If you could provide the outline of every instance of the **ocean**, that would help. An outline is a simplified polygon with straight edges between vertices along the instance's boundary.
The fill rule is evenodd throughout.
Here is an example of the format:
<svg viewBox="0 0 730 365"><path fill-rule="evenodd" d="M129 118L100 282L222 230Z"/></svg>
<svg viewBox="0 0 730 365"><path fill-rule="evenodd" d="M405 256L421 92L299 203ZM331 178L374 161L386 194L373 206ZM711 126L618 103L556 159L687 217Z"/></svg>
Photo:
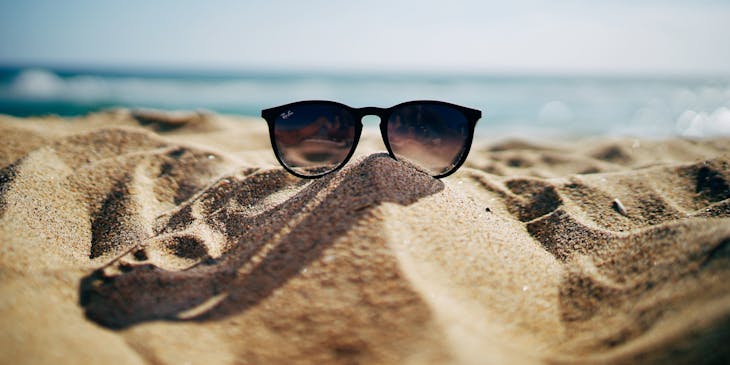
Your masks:
<svg viewBox="0 0 730 365"><path fill-rule="evenodd" d="M73 116L114 107L147 108L170 110L205 110L235 115L258 116L261 109L300 100L315 99L335 100L353 106L391 106L404 101L420 99L443 100L482 110L484 116L477 126L477 135L487 137L519 137L615 135L660 138L672 136L707 137L730 135L730 77L653 77L593 75L563 75L370 73L241 72L118 70L24 67L0 67L0 113L21 116L56 114L63 116ZM377 123L377 119L365 123Z"/></svg>

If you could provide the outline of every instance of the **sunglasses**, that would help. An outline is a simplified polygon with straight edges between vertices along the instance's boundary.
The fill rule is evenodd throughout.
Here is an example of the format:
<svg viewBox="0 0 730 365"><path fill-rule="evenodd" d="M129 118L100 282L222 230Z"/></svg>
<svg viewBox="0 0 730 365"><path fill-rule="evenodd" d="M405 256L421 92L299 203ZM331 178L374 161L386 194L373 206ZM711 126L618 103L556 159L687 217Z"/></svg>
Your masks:
<svg viewBox="0 0 730 365"><path fill-rule="evenodd" d="M405 102L386 109L374 107L355 108L332 101L309 100L297 102L262 110L261 115L268 123L270 138L277 159L285 169L294 175L303 178L317 178L337 170L344 166L354 153L362 131L362 118L368 115L376 115L381 119L380 127L382 138L390 156L396 160L409 162L425 170L435 178L445 177L456 171L465 161L471 145L475 126L481 115L481 111L445 102L425 100Z"/></svg>

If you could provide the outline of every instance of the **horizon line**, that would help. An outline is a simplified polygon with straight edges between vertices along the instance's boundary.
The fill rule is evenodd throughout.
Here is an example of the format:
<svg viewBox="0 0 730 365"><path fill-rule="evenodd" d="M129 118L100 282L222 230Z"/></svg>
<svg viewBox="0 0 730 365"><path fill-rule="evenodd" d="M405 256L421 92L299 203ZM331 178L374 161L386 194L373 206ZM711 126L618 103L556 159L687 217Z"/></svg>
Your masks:
<svg viewBox="0 0 730 365"><path fill-rule="evenodd" d="M42 69L61 72L76 72L80 71L97 72L126 73L133 72L168 75L172 76L181 74L207 76L240 76L253 74L266 75L304 75L309 74L321 76L328 75L368 76L372 75L385 76L462 77L556 77L641 78L655 79L666 78L730 78L730 71L698 71L678 70L674 71L634 70L616 70L582 69L578 70L498 68L472 69L461 70L454 68L403 68L399 67L379 68L310 66L298 67L275 65L276 66L246 65L235 66L231 65L222 66L210 65L167 65L150 63L146 64L132 63L128 64L114 63L11 61L0 60L0 69Z"/></svg>

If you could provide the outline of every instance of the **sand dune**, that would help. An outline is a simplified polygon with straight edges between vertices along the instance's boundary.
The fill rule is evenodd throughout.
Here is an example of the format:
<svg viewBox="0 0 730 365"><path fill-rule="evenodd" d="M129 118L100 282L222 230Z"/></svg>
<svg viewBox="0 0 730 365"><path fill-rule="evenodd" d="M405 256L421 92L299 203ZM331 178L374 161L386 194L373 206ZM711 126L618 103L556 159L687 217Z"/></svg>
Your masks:
<svg viewBox="0 0 730 365"><path fill-rule="evenodd" d="M730 140L674 140L596 139L557 143L510 140L475 145L464 168L448 179L436 180L383 154L378 135L366 134L355 159L342 170L313 181L294 178L275 163L264 122L207 114L116 110L74 119L0 117L0 350L0 363L76 363L451 364L539 364L728 363L730 357Z"/></svg>

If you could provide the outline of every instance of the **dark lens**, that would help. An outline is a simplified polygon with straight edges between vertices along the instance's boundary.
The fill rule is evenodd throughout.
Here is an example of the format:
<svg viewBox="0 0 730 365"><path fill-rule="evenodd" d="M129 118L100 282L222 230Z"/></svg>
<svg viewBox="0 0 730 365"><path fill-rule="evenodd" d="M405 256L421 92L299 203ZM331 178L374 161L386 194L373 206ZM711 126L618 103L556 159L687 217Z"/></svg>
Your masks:
<svg viewBox="0 0 730 365"><path fill-rule="evenodd" d="M276 146L282 161L288 168L304 176L314 176L326 173L335 169L346 159L352 148L355 138L356 124L350 112L340 106L328 104L301 104L285 109L278 115L274 123L274 134Z"/></svg>
<svg viewBox="0 0 730 365"><path fill-rule="evenodd" d="M405 105L393 111L388 121L387 128L388 142L397 159L408 161L425 169L435 176L441 175L451 171L459 161L463 153L470 135L469 124L465 115L461 111L450 106L438 103L422 103Z"/></svg>

